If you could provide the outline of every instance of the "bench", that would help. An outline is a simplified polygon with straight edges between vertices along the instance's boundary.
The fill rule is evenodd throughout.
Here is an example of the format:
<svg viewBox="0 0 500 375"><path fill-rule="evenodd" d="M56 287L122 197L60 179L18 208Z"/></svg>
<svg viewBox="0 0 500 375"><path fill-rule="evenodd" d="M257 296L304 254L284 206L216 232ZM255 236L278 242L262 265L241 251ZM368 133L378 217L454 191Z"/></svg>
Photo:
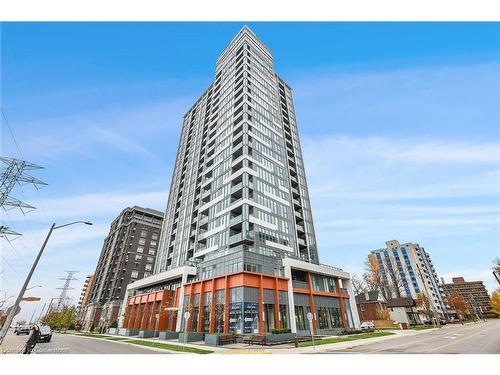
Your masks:
<svg viewBox="0 0 500 375"><path fill-rule="evenodd" d="M243 339L243 341L249 344L250 345L255 344L259 344L263 346L267 344L267 340L265 335L253 335Z"/></svg>
<svg viewBox="0 0 500 375"><path fill-rule="evenodd" d="M219 338L219 345L223 345L229 343L236 343L236 341L237 337L234 335L220 335Z"/></svg>

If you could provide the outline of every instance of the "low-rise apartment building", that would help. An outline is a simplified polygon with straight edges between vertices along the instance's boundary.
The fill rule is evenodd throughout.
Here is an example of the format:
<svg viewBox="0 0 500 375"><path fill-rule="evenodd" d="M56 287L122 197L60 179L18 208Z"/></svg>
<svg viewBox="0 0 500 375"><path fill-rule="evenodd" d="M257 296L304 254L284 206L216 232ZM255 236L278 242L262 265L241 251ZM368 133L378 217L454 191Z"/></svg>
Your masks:
<svg viewBox="0 0 500 375"><path fill-rule="evenodd" d="M476 314L480 317L492 315L492 309L490 297L483 282L484 281L467 281L462 277L452 277L452 283L443 283L444 292L447 296L451 296L454 292L460 294L465 300L470 307L472 313Z"/></svg>

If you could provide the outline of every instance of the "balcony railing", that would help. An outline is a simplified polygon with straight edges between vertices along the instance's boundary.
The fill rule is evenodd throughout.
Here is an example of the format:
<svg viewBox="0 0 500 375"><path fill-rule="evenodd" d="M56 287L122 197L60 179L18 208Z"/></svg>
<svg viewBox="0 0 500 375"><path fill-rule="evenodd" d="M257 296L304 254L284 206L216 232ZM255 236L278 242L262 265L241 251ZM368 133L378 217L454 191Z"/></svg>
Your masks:
<svg viewBox="0 0 500 375"><path fill-rule="evenodd" d="M242 220L242 215L239 215L235 217L230 220L230 226L240 223Z"/></svg>
<svg viewBox="0 0 500 375"><path fill-rule="evenodd" d="M230 193L232 194L237 191L241 189L242 189L243 185L243 183L241 182L231 188L231 192Z"/></svg>
<svg viewBox="0 0 500 375"><path fill-rule="evenodd" d="M294 280L292 280L292 286L295 288L305 289L309 289L308 283L304 281Z"/></svg>
<svg viewBox="0 0 500 375"><path fill-rule="evenodd" d="M249 242L253 241L254 238L252 234L250 233L246 233L246 235L243 235L243 233L239 233L229 237L229 244L231 245L239 243Z"/></svg>

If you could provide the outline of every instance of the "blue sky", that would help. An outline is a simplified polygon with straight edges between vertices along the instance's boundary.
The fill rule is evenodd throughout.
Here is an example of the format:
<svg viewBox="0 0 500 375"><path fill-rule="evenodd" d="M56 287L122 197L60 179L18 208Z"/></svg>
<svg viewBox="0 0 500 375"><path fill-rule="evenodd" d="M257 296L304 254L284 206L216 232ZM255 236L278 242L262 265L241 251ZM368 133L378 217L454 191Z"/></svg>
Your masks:
<svg viewBox="0 0 500 375"><path fill-rule="evenodd" d="M490 270L492 259L500 255L500 24L456 23L248 23L273 52L277 71L293 88L319 246L320 260L360 274L366 254L391 239L419 243L430 252L439 274L448 280L454 275L484 280L490 292L496 287ZM1 105L25 158L46 168L33 174L50 184L38 192L28 186L14 189L13 195L39 208L23 216L14 210L2 214L2 221L25 235L10 244L2 240L2 288L15 295L51 222L90 219L94 227L72 227L55 233L32 283L44 285L37 293L46 301L57 294L65 269L80 270L73 295L76 299L86 274L93 272L110 222L125 206L137 204L164 210L183 114L212 81L216 58L244 23L3 23L1 31ZM2 155L20 157L12 138L2 120ZM41 310L41 304L26 305L20 316L29 317L34 307Z"/></svg>

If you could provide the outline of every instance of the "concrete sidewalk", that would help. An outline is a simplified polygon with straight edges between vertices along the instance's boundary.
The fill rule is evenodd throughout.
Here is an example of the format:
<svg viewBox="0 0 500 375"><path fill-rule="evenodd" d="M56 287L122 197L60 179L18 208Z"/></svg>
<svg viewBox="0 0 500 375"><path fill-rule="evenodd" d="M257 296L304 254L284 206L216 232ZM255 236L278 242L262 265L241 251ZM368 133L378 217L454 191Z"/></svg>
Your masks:
<svg viewBox="0 0 500 375"><path fill-rule="evenodd" d="M318 353L333 350L341 350L360 346L394 339L404 337L423 335L438 330L438 328L430 328L422 330L401 330L387 331L395 334L385 336L328 344L296 348L293 343L270 346L249 345L245 343L230 344L218 347L206 346L203 341L197 342L185 343L186 347L208 350L212 351L216 354L299 354ZM181 347L185 344L176 340L160 340L157 338L140 338L106 334L106 336L128 338L126 339L169 344ZM448 325L441 328L445 330L458 326L456 325ZM331 336L323 338L334 338L343 336ZM126 344L126 342L116 341L115 342ZM172 350L171 353L179 353ZM465 323L469 325L474 323Z"/></svg>
<svg viewBox="0 0 500 375"><path fill-rule="evenodd" d="M217 354L297 354L318 352L335 349L341 349L377 342L384 341L403 336L411 336L426 333L435 329L429 329L422 331L407 330L403 331L392 331L394 335L363 339L352 341L331 344L317 345L316 348L312 347L300 347L296 348L293 343L270 346L251 345L243 343L230 344L218 347L206 346L202 341L198 342L186 343L186 347L190 347L200 349L210 350ZM142 338L130 337L130 339L152 342L165 343L182 347L184 344L176 340L163 340L147 338ZM116 335L107 335L115 337L125 337ZM329 338L340 337L338 336L331 336Z"/></svg>
<svg viewBox="0 0 500 375"><path fill-rule="evenodd" d="M0 347L0 354L18 354L23 351L24 347L29 335L19 335L14 334L13 330L9 329Z"/></svg>

